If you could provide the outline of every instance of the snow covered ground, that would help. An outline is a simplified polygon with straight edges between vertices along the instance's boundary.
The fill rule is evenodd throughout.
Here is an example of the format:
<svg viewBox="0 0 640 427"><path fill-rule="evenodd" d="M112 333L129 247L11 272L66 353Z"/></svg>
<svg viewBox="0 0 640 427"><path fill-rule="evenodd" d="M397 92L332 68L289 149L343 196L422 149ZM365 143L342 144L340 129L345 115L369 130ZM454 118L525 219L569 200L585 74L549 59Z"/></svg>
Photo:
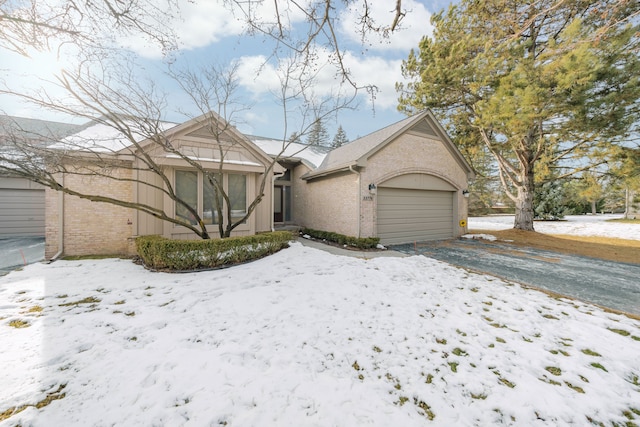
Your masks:
<svg viewBox="0 0 640 427"><path fill-rule="evenodd" d="M0 278L0 426L385 426L562 426L640 422L640 322L579 302L561 300L485 275L474 274L425 257L363 259L338 256L295 243L290 248L253 263L217 271L187 274L151 273L126 260L59 261L49 265L35 264Z"/></svg>
<svg viewBox="0 0 640 427"><path fill-rule="evenodd" d="M560 221L535 221L534 228L537 232L548 234L557 234L591 236L600 236L634 240L640 240L640 224L636 224L617 222L610 222L607 220L623 218L623 215L617 214L605 214L603 215L577 215L567 216ZM468 220L468 228L471 230L500 230L513 228L514 222L514 215L494 215L496 216L478 217L470 217Z"/></svg>

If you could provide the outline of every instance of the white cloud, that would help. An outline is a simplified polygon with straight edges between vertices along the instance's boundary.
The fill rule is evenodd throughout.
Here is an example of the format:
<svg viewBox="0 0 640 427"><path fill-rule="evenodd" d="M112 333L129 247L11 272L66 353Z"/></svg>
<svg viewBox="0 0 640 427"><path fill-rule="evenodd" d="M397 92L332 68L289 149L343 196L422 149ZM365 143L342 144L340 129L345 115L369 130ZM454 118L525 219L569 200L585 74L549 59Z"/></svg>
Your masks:
<svg viewBox="0 0 640 427"><path fill-rule="evenodd" d="M433 28L430 22L431 14L426 8L422 1L414 0L402 0L402 10L407 13L400 22L399 28L386 38L380 34L368 32L366 40L362 41L361 26L357 25L364 13L362 2L355 2L340 16L340 28L343 35L352 42L358 43L366 49L384 51L400 51L407 52L411 49L417 47L422 36L433 34ZM369 15L376 26L387 27L392 24L395 14L395 2L381 1L368 1Z"/></svg>

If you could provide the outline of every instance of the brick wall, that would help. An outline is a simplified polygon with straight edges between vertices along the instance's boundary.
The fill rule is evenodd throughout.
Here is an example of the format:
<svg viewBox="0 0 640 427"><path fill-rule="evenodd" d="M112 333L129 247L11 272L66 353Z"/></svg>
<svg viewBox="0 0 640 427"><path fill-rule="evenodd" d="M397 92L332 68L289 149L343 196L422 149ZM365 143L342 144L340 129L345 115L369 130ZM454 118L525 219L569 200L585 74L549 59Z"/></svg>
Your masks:
<svg viewBox="0 0 640 427"><path fill-rule="evenodd" d="M134 253L132 237L134 213L132 209L101 202L93 202L65 194L62 209L64 216L64 255L84 255L107 254L129 255ZM132 183L101 177L89 177L70 174L64 176L65 186L87 193L131 201L133 196ZM48 189L45 199L47 215L46 220L46 234L45 257L50 258L59 251L59 233L61 202L59 193ZM131 178L131 171L123 169L116 169L111 171L112 177Z"/></svg>

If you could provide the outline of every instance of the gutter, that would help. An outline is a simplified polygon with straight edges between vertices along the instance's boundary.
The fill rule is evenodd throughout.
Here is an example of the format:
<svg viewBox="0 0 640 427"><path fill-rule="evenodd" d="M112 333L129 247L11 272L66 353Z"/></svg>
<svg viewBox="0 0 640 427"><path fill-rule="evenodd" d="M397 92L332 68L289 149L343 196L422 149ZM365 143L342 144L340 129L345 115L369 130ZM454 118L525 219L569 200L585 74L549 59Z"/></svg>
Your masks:
<svg viewBox="0 0 640 427"><path fill-rule="evenodd" d="M353 168L355 165L349 165L348 170L357 175L357 186L358 190L357 199L357 237L360 238L361 236L361 215L362 217L361 208L362 191L361 186L361 174Z"/></svg>
<svg viewBox="0 0 640 427"><path fill-rule="evenodd" d="M58 226L58 251L48 262L54 262L63 254L64 250L64 211L65 213L64 204L64 191L60 190L59 192L58 215L59 215ZM61 182L62 187L64 187L64 173L62 173Z"/></svg>

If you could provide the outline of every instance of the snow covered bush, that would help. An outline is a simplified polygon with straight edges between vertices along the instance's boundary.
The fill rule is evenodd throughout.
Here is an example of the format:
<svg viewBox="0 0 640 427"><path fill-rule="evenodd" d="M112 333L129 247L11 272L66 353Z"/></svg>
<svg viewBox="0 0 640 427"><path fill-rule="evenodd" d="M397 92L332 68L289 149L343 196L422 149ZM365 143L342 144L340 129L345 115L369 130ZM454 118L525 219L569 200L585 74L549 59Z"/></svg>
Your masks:
<svg viewBox="0 0 640 427"><path fill-rule="evenodd" d="M317 239L325 240L330 242L362 249L369 249L376 248L380 241L381 240L377 237L357 238L357 237L348 236L337 233L317 230L306 228L301 230L301 234L305 234Z"/></svg>
<svg viewBox="0 0 640 427"><path fill-rule="evenodd" d="M241 263L261 258L274 253L286 247L292 239L292 233L285 231L279 231L248 236L236 237L221 239L197 240L185 240L169 239L159 236L141 236L136 239L136 250L146 267L157 270L183 271L213 268Z"/></svg>

